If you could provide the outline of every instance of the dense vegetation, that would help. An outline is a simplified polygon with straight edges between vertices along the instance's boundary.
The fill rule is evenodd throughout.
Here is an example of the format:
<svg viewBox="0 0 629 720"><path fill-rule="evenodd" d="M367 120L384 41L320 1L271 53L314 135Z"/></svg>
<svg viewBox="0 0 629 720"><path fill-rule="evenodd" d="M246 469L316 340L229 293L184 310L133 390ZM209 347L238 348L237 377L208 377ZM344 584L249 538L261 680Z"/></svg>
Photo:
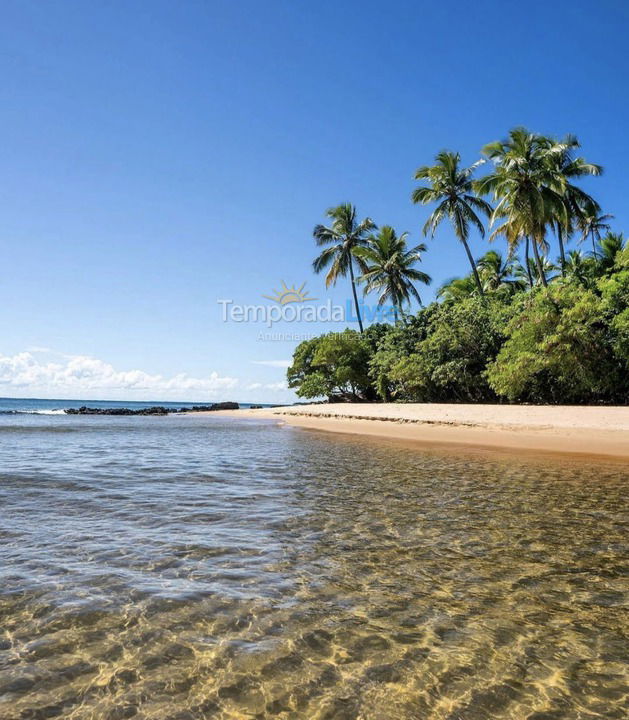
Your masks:
<svg viewBox="0 0 629 720"><path fill-rule="evenodd" d="M332 332L299 344L288 372L289 385L303 398L327 397L330 401L483 402L582 403L629 403L629 249L622 235L610 231L609 219L592 197L574 183L580 176L601 174L601 168L573 155L579 143L571 136L559 141L518 128L504 141L490 144L483 149L484 159L469 168L461 168L458 153L439 152L435 165L419 168L415 178L426 182L412 193L415 203L437 203L423 230L432 237L441 224L449 220L471 266L469 275L451 280L438 290L437 301L409 315L410 300L421 301L415 283L429 284L430 277L416 268L427 248L422 243L407 249L407 233L397 234L390 225L378 229L370 218L358 222L355 208L347 203L327 211L332 226L317 225L314 234L317 244L325 248L313 263L316 272L327 270L327 285L349 274L360 331ZM391 304L396 322L362 327L356 287L367 293L378 292L378 305ZM490 240L506 239L506 253L491 250L475 262L468 245L471 227L483 236L491 229ZM551 236L555 238L560 253L555 264L549 259ZM587 251L567 248L573 239L592 248ZM485 162L492 170L476 180L474 175Z"/></svg>

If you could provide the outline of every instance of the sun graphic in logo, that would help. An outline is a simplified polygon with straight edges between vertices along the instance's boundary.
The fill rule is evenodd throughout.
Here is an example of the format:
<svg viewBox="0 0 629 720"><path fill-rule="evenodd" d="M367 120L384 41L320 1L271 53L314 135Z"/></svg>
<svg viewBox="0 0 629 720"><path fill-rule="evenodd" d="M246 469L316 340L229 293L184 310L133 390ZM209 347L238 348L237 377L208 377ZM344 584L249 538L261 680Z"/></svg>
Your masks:
<svg viewBox="0 0 629 720"><path fill-rule="evenodd" d="M308 291L304 290L306 283L304 282L298 289L294 285L289 288L283 280L280 291L273 289L274 294L273 296L263 295L263 297L276 302L281 305L285 305L291 303L302 303L308 301L316 300L316 298L308 297Z"/></svg>

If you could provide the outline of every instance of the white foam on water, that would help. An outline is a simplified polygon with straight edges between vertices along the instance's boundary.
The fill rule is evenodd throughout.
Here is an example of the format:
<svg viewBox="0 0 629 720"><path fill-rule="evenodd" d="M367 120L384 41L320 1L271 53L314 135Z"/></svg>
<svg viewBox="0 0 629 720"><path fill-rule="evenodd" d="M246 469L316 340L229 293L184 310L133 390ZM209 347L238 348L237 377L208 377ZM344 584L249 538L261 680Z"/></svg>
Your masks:
<svg viewBox="0 0 629 720"><path fill-rule="evenodd" d="M65 409L36 409L34 410L21 410L16 412L21 413L28 414L51 415L61 415L65 414Z"/></svg>

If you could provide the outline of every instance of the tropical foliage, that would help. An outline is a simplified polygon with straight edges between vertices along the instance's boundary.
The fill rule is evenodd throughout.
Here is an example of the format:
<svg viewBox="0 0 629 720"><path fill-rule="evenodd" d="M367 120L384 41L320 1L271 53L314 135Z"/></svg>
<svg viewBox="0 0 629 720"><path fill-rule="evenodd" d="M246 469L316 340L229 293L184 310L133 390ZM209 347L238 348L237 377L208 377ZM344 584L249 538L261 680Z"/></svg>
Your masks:
<svg viewBox="0 0 629 720"><path fill-rule="evenodd" d="M549 291L538 293L529 298L524 298L505 329L506 340L495 360L487 366L486 376L491 387L500 395L513 401L563 403L608 401L614 399L617 388L624 386L627 391L626 368L608 340L611 328L603 320L602 298L599 294L579 286L553 286Z"/></svg>
<svg viewBox="0 0 629 720"><path fill-rule="evenodd" d="M312 397L325 396L338 400L355 401L373 399L377 397L367 370L372 349L364 335L353 330L348 329L340 333L330 333L302 342L295 351L292 364L287 373L289 387L294 388L299 397Z"/></svg>
<svg viewBox="0 0 629 720"><path fill-rule="evenodd" d="M444 221L448 221L465 250L470 266L470 274L449 280L438 289L436 301L423 308L417 285L430 283L430 277L416 267L428 250L422 242L408 248L409 233L397 234L392 226L377 227L369 218L358 223L354 206L345 204L328 211L332 227L316 226L314 236L319 245L326 246L313 265L317 272L328 268L327 285L349 274L358 315L357 286L366 294L377 293L377 303L393 306L395 323L372 325L363 330L327 334L298 345L288 374L289 384L301 398L327 397L331 401L364 400L446 402L629 403L629 248L622 234L611 231L611 215L603 213L595 199L576 183L581 177L601 175L602 168L577 155L579 144L574 135L558 140L515 128L506 139L484 146L481 161L462 168L459 153L440 151L433 165L421 166L414 177L423 183L412 192L413 203L435 205L422 230L432 238ZM504 253L494 248L475 261L469 245L471 228L481 237L506 241ZM589 252L568 247L574 241L592 246ZM549 254L554 240L560 253L556 261ZM421 307L413 314L408 313L413 300ZM473 177L485 165L486 174Z"/></svg>

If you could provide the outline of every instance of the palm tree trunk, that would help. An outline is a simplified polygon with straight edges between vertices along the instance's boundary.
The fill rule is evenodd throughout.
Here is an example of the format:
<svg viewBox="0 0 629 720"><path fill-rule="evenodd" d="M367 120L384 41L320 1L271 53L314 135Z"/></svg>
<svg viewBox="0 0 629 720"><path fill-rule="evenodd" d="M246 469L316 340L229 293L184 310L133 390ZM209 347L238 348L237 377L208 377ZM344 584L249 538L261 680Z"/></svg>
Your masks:
<svg viewBox="0 0 629 720"><path fill-rule="evenodd" d="M401 302L397 296L393 283L393 279L389 278L388 287L388 296L390 297L393 309L394 319L394 323L397 327L398 319L398 312L402 310Z"/></svg>
<svg viewBox="0 0 629 720"><path fill-rule="evenodd" d="M484 292L481 284L479 275L474 260L467 242L464 238L460 238L465 248L472 270L475 281L481 297L484 297Z"/></svg>
<svg viewBox="0 0 629 720"><path fill-rule="evenodd" d="M548 284L543 267L539 253L538 243L534 237L533 242L533 247L535 259L539 275L543 285L546 289L548 286Z"/></svg>
<svg viewBox="0 0 629 720"><path fill-rule="evenodd" d="M531 290L533 287L534 283L530 267L530 240L527 234L526 239L525 246L525 264Z"/></svg>
<svg viewBox="0 0 629 720"><path fill-rule="evenodd" d="M591 233L591 237L593 250L593 256L595 260L598 260L598 258L596 250L595 238L594 233Z"/></svg>
<svg viewBox="0 0 629 720"><path fill-rule="evenodd" d="M363 326L361 317L360 313L358 299L355 284L353 265L353 258L350 257L350 261L349 266L351 283L354 301L358 323L359 325L360 333L363 333Z"/></svg>
<svg viewBox="0 0 629 720"><path fill-rule="evenodd" d="M564 246L563 237L563 229L559 226L557 234L559 245L560 251L560 255L561 273L564 278L565 276L565 267L566 263Z"/></svg>

